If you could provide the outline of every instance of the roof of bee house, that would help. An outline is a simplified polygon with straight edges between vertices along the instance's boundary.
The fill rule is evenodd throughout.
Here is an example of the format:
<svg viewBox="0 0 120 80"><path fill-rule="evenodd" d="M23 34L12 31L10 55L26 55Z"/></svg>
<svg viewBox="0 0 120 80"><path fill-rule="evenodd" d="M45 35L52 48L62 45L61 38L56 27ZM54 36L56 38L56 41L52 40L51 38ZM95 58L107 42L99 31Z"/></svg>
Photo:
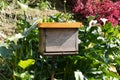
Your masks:
<svg viewBox="0 0 120 80"><path fill-rule="evenodd" d="M69 23L67 22L63 23L57 22L46 22L42 23L38 23L38 28L81 28L82 27L82 23L78 22L73 22Z"/></svg>

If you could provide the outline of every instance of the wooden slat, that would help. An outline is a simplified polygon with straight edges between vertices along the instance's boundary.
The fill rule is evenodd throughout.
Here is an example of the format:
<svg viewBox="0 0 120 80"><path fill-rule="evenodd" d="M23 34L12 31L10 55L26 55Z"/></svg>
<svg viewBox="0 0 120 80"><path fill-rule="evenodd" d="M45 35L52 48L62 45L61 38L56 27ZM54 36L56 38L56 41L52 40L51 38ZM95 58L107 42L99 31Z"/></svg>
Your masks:
<svg viewBox="0 0 120 80"><path fill-rule="evenodd" d="M59 23L52 22L49 22L45 23L38 23L38 28L81 28L82 27L82 23L78 22L69 23L65 22L67 23L61 23L57 22Z"/></svg>
<svg viewBox="0 0 120 80"><path fill-rule="evenodd" d="M45 36L44 29L39 29L39 52L42 53L44 52L45 48Z"/></svg>
<svg viewBox="0 0 120 80"><path fill-rule="evenodd" d="M58 56L62 55L60 56L65 55L77 55L78 53L78 51L74 51L76 52L55 52L47 53L43 53L43 55L48 56L57 56L60 55Z"/></svg>

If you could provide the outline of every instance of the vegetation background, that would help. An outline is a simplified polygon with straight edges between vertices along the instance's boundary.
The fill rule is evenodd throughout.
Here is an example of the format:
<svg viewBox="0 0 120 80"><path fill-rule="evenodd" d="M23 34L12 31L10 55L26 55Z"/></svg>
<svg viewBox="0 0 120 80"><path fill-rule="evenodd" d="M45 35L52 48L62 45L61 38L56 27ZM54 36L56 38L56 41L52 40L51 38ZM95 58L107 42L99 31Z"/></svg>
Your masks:
<svg viewBox="0 0 120 80"><path fill-rule="evenodd" d="M52 61L52 57L48 56L42 56L38 51L38 41L39 43L38 34L38 30L36 27L38 20L42 22L72 22L79 21L83 22L83 26L79 31L79 38L80 42L79 47L79 54L75 56L58 56L54 59L56 59L55 68L55 79L58 80L119 80L120 78L119 73L120 75L120 37L119 28L120 28L117 24L113 27L111 23L107 23L103 25L102 25L98 23L92 24L90 26L90 22L93 21L94 17L92 15L88 18L83 18L80 14L79 17L77 13L77 15L72 12L72 5L70 0L57 0L0 0L0 80L50 80L52 67L51 65Z"/></svg>

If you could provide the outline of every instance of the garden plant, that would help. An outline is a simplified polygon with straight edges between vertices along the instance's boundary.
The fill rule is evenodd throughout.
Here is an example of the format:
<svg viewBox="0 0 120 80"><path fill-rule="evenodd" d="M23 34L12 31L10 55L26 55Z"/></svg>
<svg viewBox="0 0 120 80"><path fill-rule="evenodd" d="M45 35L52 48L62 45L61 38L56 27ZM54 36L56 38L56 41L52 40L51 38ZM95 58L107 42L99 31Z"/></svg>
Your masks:
<svg viewBox="0 0 120 80"><path fill-rule="evenodd" d="M35 20L32 24L28 21L27 16L25 13L23 16L17 15L18 17L17 21L15 23L17 27L15 29L15 34L9 37L3 36L5 38L4 42L0 41L0 80L50 80L51 74L51 68L52 70L51 61L52 57L50 56L44 56L39 53L38 48L39 47L38 30L37 26L38 22L73 22L80 21L83 23L83 27L79 29L79 54L77 55L65 56L56 56L55 71L55 79L58 80L119 80L120 78L120 23L120 1L114 2L110 0L68 0L66 1L70 3L69 5L73 7L74 14L67 13L67 10L64 12L53 15ZM50 4L48 4L48 0L45 0L45 4L43 0L39 0L39 2L36 2L34 6L35 6L39 7L40 11L42 9L46 9L46 7L50 9ZM1 11L2 10L5 3L7 7L7 3L3 0L0 7ZM28 4L29 0L19 0L20 2L24 4ZM42 6L42 4L36 5L36 4L40 2L41 1L46 5ZM11 0L5 0L8 1L13 1ZM76 18L76 14L77 16L77 21ZM33 0L36 1L38 0Z"/></svg>

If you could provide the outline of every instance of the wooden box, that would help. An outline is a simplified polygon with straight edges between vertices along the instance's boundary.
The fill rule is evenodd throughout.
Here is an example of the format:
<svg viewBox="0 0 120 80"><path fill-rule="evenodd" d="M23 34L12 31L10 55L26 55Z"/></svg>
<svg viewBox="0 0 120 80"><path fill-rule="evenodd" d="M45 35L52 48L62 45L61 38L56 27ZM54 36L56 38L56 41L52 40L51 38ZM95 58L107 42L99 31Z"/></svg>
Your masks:
<svg viewBox="0 0 120 80"><path fill-rule="evenodd" d="M83 25L80 23L76 22L74 23L40 23L38 24L39 34L40 43L39 44L39 51L44 55L64 55L77 54L78 50L78 28L79 28Z"/></svg>

